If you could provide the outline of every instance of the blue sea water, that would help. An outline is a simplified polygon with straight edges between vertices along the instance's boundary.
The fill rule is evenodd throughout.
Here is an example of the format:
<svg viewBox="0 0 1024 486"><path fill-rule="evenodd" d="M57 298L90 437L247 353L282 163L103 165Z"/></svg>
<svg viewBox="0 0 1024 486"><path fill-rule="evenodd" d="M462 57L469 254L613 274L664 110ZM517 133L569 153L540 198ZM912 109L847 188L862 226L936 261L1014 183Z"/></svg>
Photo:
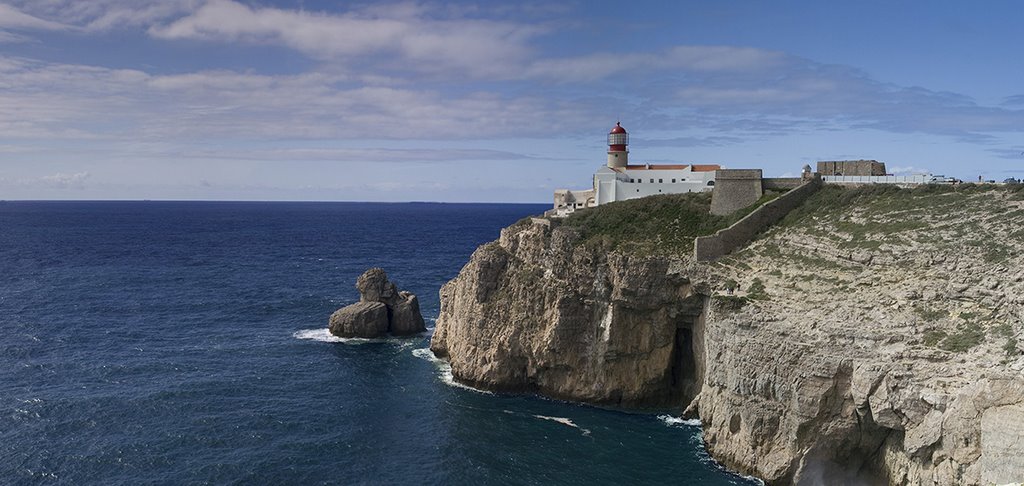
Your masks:
<svg viewBox="0 0 1024 486"><path fill-rule="evenodd" d="M0 484L757 484L719 468L702 450L698 428L664 416L613 411L533 397L486 394L451 385L443 367L426 352L429 336L366 342L341 342L325 332L332 311L359 298L352 282L366 267L382 266L400 287L417 293L430 328L438 312L439 286L456 275L476 245L496 238L501 227L546 208L539 205L320 203L78 202L0 202Z"/></svg>

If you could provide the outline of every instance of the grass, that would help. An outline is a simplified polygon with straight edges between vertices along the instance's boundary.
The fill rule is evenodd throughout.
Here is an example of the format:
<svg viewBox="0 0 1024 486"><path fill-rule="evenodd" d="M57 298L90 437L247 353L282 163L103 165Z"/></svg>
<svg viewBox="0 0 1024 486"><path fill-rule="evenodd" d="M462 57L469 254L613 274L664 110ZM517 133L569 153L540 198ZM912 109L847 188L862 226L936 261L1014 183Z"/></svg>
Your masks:
<svg viewBox="0 0 1024 486"><path fill-rule="evenodd" d="M594 245L611 250L626 249L634 253L657 254L674 254L692 251L694 238L709 235L730 225L738 219L733 216L725 217L710 214L711 193L680 194L660 195L612 203L595 208L577 212L565 219L564 225L579 229L584 244Z"/></svg>

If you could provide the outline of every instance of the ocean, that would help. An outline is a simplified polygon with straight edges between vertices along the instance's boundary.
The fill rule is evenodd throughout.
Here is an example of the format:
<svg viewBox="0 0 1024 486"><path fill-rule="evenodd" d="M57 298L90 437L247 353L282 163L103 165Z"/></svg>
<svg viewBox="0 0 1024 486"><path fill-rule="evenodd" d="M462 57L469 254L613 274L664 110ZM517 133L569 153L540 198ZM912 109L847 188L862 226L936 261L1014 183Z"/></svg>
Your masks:
<svg viewBox="0 0 1024 486"><path fill-rule="evenodd" d="M452 384L449 371L427 351L429 336L371 341L336 339L325 330L331 312L358 299L353 281L368 267L382 266L399 287L417 294L430 329L439 311L438 288L457 274L477 245L497 238L500 228L548 206L507 204L179 202L1 202L0 207L0 484L581 484L759 484L721 469L702 449L698 426L667 415L628 413L533 397L484 393Z"/></svg>

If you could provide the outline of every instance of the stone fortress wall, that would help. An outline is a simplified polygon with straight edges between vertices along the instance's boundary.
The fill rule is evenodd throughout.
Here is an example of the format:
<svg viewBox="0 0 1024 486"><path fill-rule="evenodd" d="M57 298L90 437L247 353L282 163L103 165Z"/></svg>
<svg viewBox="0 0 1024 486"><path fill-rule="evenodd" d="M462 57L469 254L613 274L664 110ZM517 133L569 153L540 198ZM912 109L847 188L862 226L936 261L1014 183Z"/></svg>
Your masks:
<svg viewBox="0 0 1024 486"><path fill-rule="evenodd" d="M754 239L757 234L765 230L782 219L791 211L800 205L809 197L820 189L823 183L819 175L811 175L807 180L797 187L758 208L748 215L728 228L720 230L713 235L696 238L694 242L694 256L697 261L711 261L726 255L744 246ZM716 185L716 194L719 189ZM787 180L787 184L793 182Z"/></svg>
<svg viewBox="0 0 1024 486"><path fill-rule="evenodd" d="M817 162L817 172L824 176L886 176L886 167L884 163L873 160L851 160L849 161L821 161Z"/></svg>

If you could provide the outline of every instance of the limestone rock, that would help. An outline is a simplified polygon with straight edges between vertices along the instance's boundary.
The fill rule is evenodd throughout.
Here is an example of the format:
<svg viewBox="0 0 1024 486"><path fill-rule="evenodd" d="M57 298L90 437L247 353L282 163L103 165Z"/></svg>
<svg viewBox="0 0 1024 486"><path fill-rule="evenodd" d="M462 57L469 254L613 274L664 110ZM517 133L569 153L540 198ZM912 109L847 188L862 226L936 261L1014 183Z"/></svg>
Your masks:
<svg viewBox="0 0 1024 486"><path fill-rule="evenodd" d="M696 368L672 363L693 362L695 357L682 355L696 335L704 298L695 293L689 280L669 271L669 262L662 258L642 258L624 255L596 255L576 244L579 235L569 228L533 223L503 230L500 241L479 247L456 278L441 289L442 307L430 346L436 355L449 357L455 379L482 388L506 391L538 391L549 396L610 405L650 406L663 405L697 393Z"/></svg>
<svg viewBox="0 0 1024 486"><path fill-rule="evenodd" d="M1004 484L1024 481L1021 472L1024 468L1024 407L1017 405L1009 405L1000 407L989 408L983 414L981 420L981 437L982 453L981 457L982 481L987 484Z"/></svg>
<svg viewBox="0 0 1024 486"><path fill-rule="evenodd" d="M381 302L359 302L338 310L330 317L329 329L332 334L341 337L376 338L383 336L388 332L389 325L387 307Z"/></svg>
<svg viewBox="0 0 1024 486"><path fill-rule="evenodd" d="M417 297L409 292L399 292L395 284L388 280L386 273L380 268L370 268L357 278L356 287L360 294L360 302L338 310L330 318L329 329L332 334L342 337L356 337L371 338L384 336L388 333L401 336L415 334L425 331L425 324L421 314Z"/></svg>
<svg viewBox="0 0 1024 486"><path fill-rule="evenodd" d="M393 305L391 315L390 332L395 335L409 335L419 333L425 331L425 323L420 311L418 299L415 295L409 292L403 291L398 294L398 298Z"/></svg>
<svg viewBox="0 0 1024 486"><path fill-rule="evenodd" d="M493 390L536 392L558 398L618 406L668 406L700 417L709 454L729 468L764 479L769 484L1000 484L1024 481L1024 335L1024 242L1017 233L1024 223L1021 196L992 190L910 192L904 203L851 200L847 206L806 212L811 215L765 232L747 248L718 263L697 263L685 255L643 256L582 244L576 230L553 221L522 222L503 230L499 240L479 247L457 277L441 288L441 311L430 346L434 353L449 360L455 380ZM757 297L739 304L714 292L731 279L746 291L759 281ZM963 245L965 231L985 246Z"/></svg>
<svg viewBox="0 0 1024 486"><path fill-rule="evenodd" d="M357 278L356 287L360 294L360 301L365 302L388 302L394 299L397 294L395 285L389 281L385 272L383 269L376 267L367 270Z"/></svg>

